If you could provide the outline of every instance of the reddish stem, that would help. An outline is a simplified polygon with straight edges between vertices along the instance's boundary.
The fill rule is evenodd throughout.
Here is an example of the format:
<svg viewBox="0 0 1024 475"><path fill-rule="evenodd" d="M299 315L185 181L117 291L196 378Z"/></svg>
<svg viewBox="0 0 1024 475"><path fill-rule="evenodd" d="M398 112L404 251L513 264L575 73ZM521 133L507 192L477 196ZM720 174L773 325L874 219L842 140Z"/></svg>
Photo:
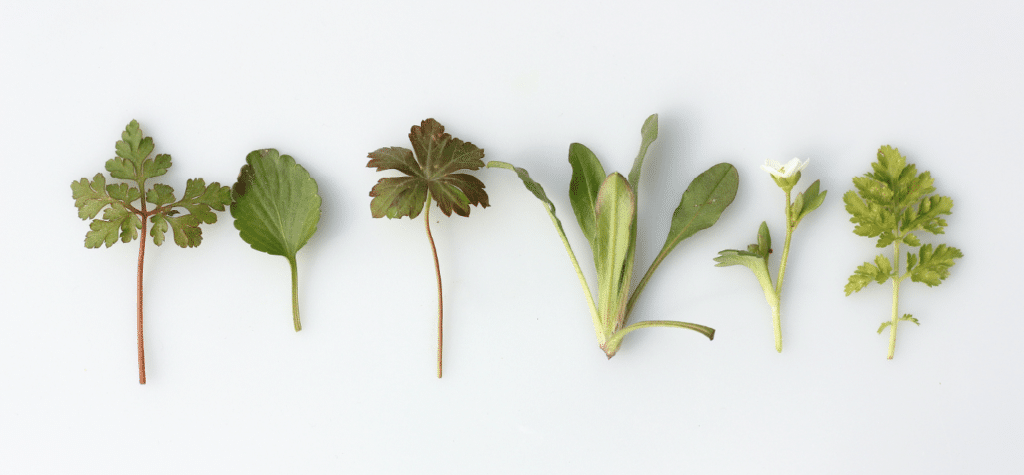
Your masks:
<svg viewBox="0 0 1024 475"><path fill-rule="evenodd" d="M428 194L424 218L426 226L426 233L431 246L435 267L437 284L438 302L438 320L437 324L438 328L437 357L437 377L442 378L443 330L443 309L442 284L438 258L435 244L431 232L429 224L430 198Z"/></svg>
<svg viewBox="0 0 1024 475"><path fill-rule="evenodd" d="M144 348L143 327L143 265L147 235L148 219L149 215L146 212L146 202L144 196L141 205L142 233L140 241L138 262L137 279L137 336L138 352L139 384L146 384Z"/></svg>

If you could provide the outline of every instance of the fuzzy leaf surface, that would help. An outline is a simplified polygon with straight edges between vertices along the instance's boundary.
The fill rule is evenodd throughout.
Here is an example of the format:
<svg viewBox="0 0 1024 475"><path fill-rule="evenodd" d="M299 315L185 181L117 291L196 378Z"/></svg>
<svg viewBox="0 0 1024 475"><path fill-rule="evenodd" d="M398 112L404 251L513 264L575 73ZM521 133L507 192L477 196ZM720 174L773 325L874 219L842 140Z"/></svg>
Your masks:
<svg viewBox="0 0 1024 475"><path fill-rule="evenodd" d="M273 255L284 256L292 260L315 232L320 216L321 199L316 182L303 167L288 155L281 155L275 149L264 149L252 152L248 155L237 180L231 190L232 202L229 210L242 239L254 249ZM194 196L194 203L209 206L212 194L201 182L191 187L192 193L186 190L186 196Z"/></svg>
<svg viewBox="0 0 1024 475"><path fill-rule="evenodd" d="M367 167L375 168L379 171L394 169L409 176L398 178L381 178L371 191L371 213L374 218L399 218L405 216L415 218L424 206L428 192L446 217L453 212L461 216L469 216L470 205L489 206L488 197L480 180L468 174L454 172L461 170L476 170L483 167L484 151L471 143L460 140L444 132L444 127L433 119L426 119L418 126L413 126L409 135L413 150L396 147L382 148L370 153Z"/></svg>

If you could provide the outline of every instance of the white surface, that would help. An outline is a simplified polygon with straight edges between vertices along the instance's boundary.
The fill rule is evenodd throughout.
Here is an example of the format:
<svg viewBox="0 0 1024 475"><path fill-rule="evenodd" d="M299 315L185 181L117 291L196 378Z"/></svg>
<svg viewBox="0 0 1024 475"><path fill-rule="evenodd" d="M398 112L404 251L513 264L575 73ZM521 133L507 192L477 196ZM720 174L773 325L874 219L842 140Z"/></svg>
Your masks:
<svg viewBox="0 0 1024 475"><path fill-rule="evenodd" d="M1024 91L1019 2L643 2L542 2L296 3L82 3L9 1L0 16L0 143L3 147L5 224L0 235L0 470L6 473L1022 473L1022 280L1017 261ZM610 170L629 171L644 118L659 112L661 134L648 156L641 188L639 275L662 245L672 211L688 181L712 164L727 160L740 168L740 194L718 224L681 245L657 272L636 309L635 319L682 319L717 328L713 343L692 332L661 328L635 332L610 362L597 347L583 295L560 242L540 204L506 170L480 170L493 206L464 219L433 215L446 289L446 377L434 379L434 281L422 220L371 220L367 192L382 174L364 167L367 153L381 146L407 146L408 128L431 116L496 159L526 167L548 190L585 266L591 264L568 201L568 144L584 142ZM136 384L134 288L137 243L87 251L81 244L88 225L76 217L68 183L101 172L124 125L134 117L175 164L162 181L181 191L187 177L232 184L247 152L271 146L295 157L319 182L324 200L321 228L299 256L304 331L291 331L287 261L249 250L223 213L197 249L150 246L145 267L148 385ZM890 289L879 285L847 298L841 291L849 273L876 253L871 240L853 235L840 199L883 144L892 144L935 178L938 190L956 200L947 235L925 241L955 245L966 254L940 288L908 284L900 306L923 323L901 326L895 361L885 360L887 337L873 333L889 313ZM766 159L811 158L800 189L819 177L829 199L796 231L784 297L784 353L773 350L769 308L747 269L712 267L717 250L746 246L763 219L782 242L782 194L758 166Z"/></svg>

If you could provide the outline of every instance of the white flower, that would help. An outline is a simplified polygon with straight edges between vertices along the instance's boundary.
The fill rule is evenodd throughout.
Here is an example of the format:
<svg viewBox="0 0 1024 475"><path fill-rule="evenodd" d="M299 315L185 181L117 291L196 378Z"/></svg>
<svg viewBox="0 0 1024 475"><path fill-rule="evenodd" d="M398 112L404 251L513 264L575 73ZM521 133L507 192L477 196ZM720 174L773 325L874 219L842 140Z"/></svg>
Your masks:
<svg viewBox="0 0 1024 475"><path fill-rule="evenodd" d="M808 164L809 160L802 161L798 158L793 158L784 165L774 160L766 160L765 164L761 165L761 169L768 172L773 176L779 178L788 178L805 168Z"/></svg>

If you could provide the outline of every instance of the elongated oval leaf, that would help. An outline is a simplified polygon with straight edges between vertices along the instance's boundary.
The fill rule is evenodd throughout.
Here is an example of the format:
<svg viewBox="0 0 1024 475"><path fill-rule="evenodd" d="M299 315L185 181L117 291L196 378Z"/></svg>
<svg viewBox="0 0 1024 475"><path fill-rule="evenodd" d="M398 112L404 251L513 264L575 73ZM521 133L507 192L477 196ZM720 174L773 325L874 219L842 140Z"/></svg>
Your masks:
<svg viewBox="0 0 1024 475"><path fill-rule="evenodd" d="M321 201L316 183L305 169L299 165L289 155L281 155L274 149L256 150L249 154L232 191L233 202L230 211L242 239L258 251L293 258L315 232L320 216Z"/></svg>
<svg viewBox="0 0 1024 475"><path fill-rule="evenodd" d="M680 204L674 212L669 232L661 254L667 254L680 242L699 231L710 227L715 224L723 212L734 200L738 186L738 171L729 163L721 163L713 166L693 180L683 194Z"/></svg>
<svg viewBox="0 0 1024 475"><path fill-rule="evenodd" d="M658 114L651 114L645 121L642 127L641 134L642 140L640 149L628 177L628 181L636 196L639 192L639 183L642 165L648 149L651 144L657 139L658 133Z"/></svg>
<svg viewBox="0 0 1024 475"><path fill-rule="evenodd" d="M592 151L582 144L574 143L570 145L569 160L573 171L570 183L570 201L580 227L584 235L588 240L593 249L595 243L594 238L596 226L595 210L598 192L606 176L600 161Z"/></svg>
<svg viewBox="0 0 1024 475"><path fill-rule="evenodd" d="M595 260L598 276L598 307L606 338L617 330L615 326L627 301L632 268L628 259L631 253L632 243L631 229L636 209L635 197L625 178L616 172L606 178L599 191L596 208Z"/></svg>

